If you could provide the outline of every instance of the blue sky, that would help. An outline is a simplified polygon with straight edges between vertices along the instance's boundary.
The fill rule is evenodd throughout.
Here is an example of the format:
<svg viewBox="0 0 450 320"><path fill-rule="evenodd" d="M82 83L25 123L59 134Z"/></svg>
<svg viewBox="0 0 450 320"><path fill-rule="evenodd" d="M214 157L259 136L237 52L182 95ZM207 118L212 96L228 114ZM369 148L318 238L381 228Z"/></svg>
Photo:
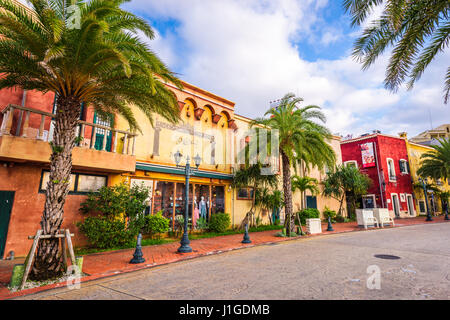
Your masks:
<svg viewBox="0 0 450 320"><path fill-rule="evenodd" d="M322 107L328 118L327 124L334 133L359 135L376 129L393 135L405 130L412 136L430 128L430 111L434 126L450 122L449 107L444 105L442 98L443 81L450 56L448 52L439 56L412 92L401 89L395 94L384 89L383 82L388 55L382 56L376 64L367 71L361 71L361 67L351 57L352 45L362 30L350 27L350 19L344 11L340 0L133 0L125 7L148 20L158 34L155 40L149 41L151 48L184 80L236 102L235 112L250 117L261 116L269 106L269 101L277 99L290 91L304 98L306 104L316 104ZM373 12L371 20L380 12L381 8Z"/></svg>

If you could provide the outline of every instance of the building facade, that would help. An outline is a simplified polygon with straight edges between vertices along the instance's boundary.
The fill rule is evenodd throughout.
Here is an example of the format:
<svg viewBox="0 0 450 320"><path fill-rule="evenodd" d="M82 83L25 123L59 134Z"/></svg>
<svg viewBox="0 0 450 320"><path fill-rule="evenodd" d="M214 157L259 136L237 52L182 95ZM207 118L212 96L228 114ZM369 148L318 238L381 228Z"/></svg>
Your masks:
<svg viewBox="0 0 450 320"><path fill-rule="evenodd" d="M82 105L78 130L79 143L73 151L73 168L71 180L71 190L65 202L63 228L69 228L74 234L74 246L83 246L87 244L86 238L80 233L75 223L84 219L79 209L89 192L94 192L104 186L110 186L125 182L143 184L151 190L145 214L160 212L170 220L171 227L175 228L177 216L184 215L186 201L191 221L203 217L208 220L212 213L223 212L230 214L232 225L239 225L251 207L253 191L246 188L236 189L230 188L233 175L241 166L241 151L248 142L250 119L236 114L234 102L183 81L183 90L166 83L178 100L181 118L177 124L170 123L155 114L153 126L139 109L133 109L143 134L136 134L130 131L128 124L122 117L113 115L106 119L99 117L91 107ZM50 144L54 128L53 120L57 107L54 94L12 89L0 91L0 258L7 256L13 250L16 256L26 255L31 245L28 236L33 235L40 226L45 197L45 190L49 174ZM201 159L198 169L193 172L189 185L189 199L185 199L185 169L176 165L175 156L178 152L182 155L179 165L184 166L189 155L191 166L195 168L194 160L197 156ZM307 196L315 199L309 202L322 211L325 205L337 211L339 204L319 196ZM339 137L335 138L330 142L340 159ZM281 171L280 162L278 157L272 164L278 175ZM263 223L269 223L269 213L262 211L261 216ZM313 170L310 174L320 180L324 174ZM300 193L294 195L294 203L300 203ZM282 190L282 178L278 189Z"/></svg>
<svg viewBox="0 0 450 320"><path fill-rule="evenodd" d="M417 172L420 167L421 161L421 156L426 153L435 150L431 147L416 143L406 139L410 168L411 177L413 186L414 195L416 210L419 215L427 215L426 208L427 205L425 197L424 190L421 186ZM427 195L428 205L431 213L439 214L442 213L442 203L437 191L450 191L450 187L447 181L438 180L440 181L428 180L430 185L434 185L437 190L433 190L431 189L427 191ZM405 138L407 138L406 133L400 134Z"/></svg>
<svg viewBox="0 0 450 320"><path fill-rule="evenodd" d="M411 142L416 143L422 144L429 145L435 140L446 138L450 138L450 124L443 124L433 129L425 131L414 137L410 139Z"/></svg>
<svg viewBox="0 0 450 320"><path fill-rule="evenodd" d="M18 255L26 254L31 244L27 237L36 233L39 228L45 200L45 191L48 178L52 136L54 128L53 120L56 109L54 93L43 94L35 91L24 91L20 89L6 89L0 91L0 220L0 258L7 255L12 250ZM123 145L133 141L134 135L130 132L111 127L108 121L99 118L92 109L83 107L80 116L78 132L80 139L79 145L73 150L73 173L71 177L71 189L66 201L63 227L76 231L75 222L80 220L80 204L86 198L86 194L103 186L115 184L122 174L135 171L135 156ZM75 231L74 243L81 244L85 243L84 237Z"/></svg>
<svg viewBox="0 0 450 320"><path fill-rule="evenodd" d="M361 172L367 174L373 182L367 194L362 197L362 204L363 208L388 208L392 217L403 218L415 217L417 214L414 203L414 194L411 182L411 178L409 166L409 159L405 139L398 137L375 133L376 134L367 135L341 142L342 158L344 165L353 165L360 169Z"/></svg>

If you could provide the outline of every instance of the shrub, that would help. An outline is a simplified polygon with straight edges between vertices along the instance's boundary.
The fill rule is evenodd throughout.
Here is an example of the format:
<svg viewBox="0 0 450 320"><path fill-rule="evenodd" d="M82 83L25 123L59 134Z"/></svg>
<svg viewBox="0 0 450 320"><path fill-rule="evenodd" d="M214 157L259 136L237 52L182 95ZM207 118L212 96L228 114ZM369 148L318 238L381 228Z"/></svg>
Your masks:
<svg viewBox="0 0 450 320"><path fill-rule="evenodd" d="M139 185L135 184L131 187L125 184L120 184L115 186L105 187L100 188L97 192L89 194L85 202L82 203L80 210L84 213L94 212L103 214L104 216L113 217L122 217L124 214L129 217L134 217L143 212L147 205L146 201L149 196L149 189L143 185Z"/></svg>
<svg viewBox="0 0 450 320"><path fill-rule="evenodd" d="M162 215L162 211L158 211L155 215L150 215L145 217L145 226L144 228L145 232L150 234L152 239L156 235L158 235L158 240L160 234L168 231L169 229L170 220Z"/></svg>
<svg viewBox="0 0 450 320"><path fill-rule="evenodd" d="M99 217L88 217L82 222L78 222L77 225L80 229L80 231L84 233L92 246L102 249L115 248L130 245L135 239L137 233L135 228L127 228L125 221L118 219L112 219L105 217L97 216Z"/></svg>
<svg viewBox="0 0 450 320"><path fill-rule="evenodd" d="M209 224L209 230L213 232L221 233L226 231L229 227L231 223L230 217L228 214L224 213L216 213L212 215L211 216Z"/></svg>
<svg viewBox="0 0 450 320"><path fill-rule="evenodd" d="M196 225L196 229L201 230L209 229L208 228L208 224L205 218L199 218L198 220L197 218Z"/></svg>
<svg viewBox="0 0 450 320"><path fill-rule="evenodd" d="M300 218L302 225L306 224L306 219L320 218L320 213L318 209L312 208L306 208L308 209L301 210L299 213Z"/></svg>
<svg viewBox="0 0 450 320"><path fill-rule="evenodd" d="M332 222L336 222L336 219L335 219L337 215L336 211L332 210L331 210L327 207L326 206L323 212L324 217L327 221L329 216L330 217Z"/></svg>

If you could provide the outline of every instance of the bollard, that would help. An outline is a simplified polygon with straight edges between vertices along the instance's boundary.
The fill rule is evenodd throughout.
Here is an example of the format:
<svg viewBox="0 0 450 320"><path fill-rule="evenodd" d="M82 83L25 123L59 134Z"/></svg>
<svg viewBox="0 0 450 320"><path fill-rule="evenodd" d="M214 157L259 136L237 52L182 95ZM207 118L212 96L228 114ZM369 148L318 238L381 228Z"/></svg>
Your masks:
<svg viewBox="0 0 450 320"><path fill-rule="evenodd" d="M245 227L245 231L243 241L241 243L247 244L252 242L251 241L248 233L248 224L246 224Z"/></svg>
<svg viewBox="0 0 450 320"><path fill-rule="evenodd" d="M137 264L145 262L145 260L143 257L143 255L141 247L142 234L140 233L139 232L137 239L137 243L135 251L133 255L133 259L131 259L130 263L133 264Z"/></svg>
<svg viewBox="0 0 450 320"><path fill-rule="evenodd" d="M326 231L334 231L334 230L331 223L331 218L329 215L328 220L328 227Z"/></svg>
<svg viewBox="0 0 450 320"><path fill-rule="evenodd" d="M15 265L14 265L12 274L10 282L10 286L11 288L18 287L20 286L23 278L25 269L24 264L17 264Z"/></svg>

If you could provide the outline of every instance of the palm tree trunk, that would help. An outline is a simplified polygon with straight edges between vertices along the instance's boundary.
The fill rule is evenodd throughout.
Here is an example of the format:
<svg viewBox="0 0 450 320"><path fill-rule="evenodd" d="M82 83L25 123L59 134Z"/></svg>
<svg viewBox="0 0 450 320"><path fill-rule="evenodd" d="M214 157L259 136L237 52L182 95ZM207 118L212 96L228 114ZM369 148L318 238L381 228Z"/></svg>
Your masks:
<svg viewBox="0 0 450 320"><path fill-rule="evenodd" d="M57 98L58 108L56 117L55 130L52 144L52 153L50 161L50 176L47 186L45 203L43 215L41 221L41 226L44 235L53 235L57 234L63 221L64 208L64 204L69 191L72 165L72 151L75 145L76 129L80 113L80 101L72 97ZM62 258L58 239L49 239L45 240L41 240L39 244L36 257L30 275L30 280L45 280L61 276L65 271L65 262Z"/></svg>
<svg viewBox="0 0 450 320"><path fill-rule="evenodd" d="M287 229L287 235L290 236L291 232L295 232L295 224L293 212L292 197L291 183L290 164L289 158L287 156L283 151L281 151L283 171L283 186L284 190L285 208L285 213L287 224L286 223Z"/></svg>

